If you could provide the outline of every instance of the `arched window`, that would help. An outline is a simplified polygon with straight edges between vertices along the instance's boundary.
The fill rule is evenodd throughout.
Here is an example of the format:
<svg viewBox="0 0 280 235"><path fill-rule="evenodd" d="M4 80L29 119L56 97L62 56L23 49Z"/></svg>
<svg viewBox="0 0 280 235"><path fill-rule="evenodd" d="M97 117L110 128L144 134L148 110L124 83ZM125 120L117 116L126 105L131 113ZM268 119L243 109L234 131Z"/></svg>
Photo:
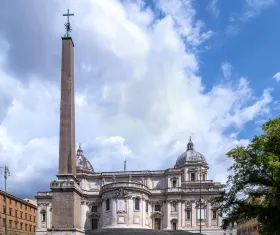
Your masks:
<svg viewBox="0 0 280 235"><path fill-rule="evenodd" d="M203 175L203 181L207 180L206 179L206 175L204 173Z"/></svg>
<svg viewBox="0 0 280 235"><path fill-rule="evenodd" d="M140 199L139 198L135 198L135 210L140 210Z"/></svg>
<svg viewBox="0 0 280 235"><path fill-rule="evenodd" d="M106 199L106 209L107 211L110 210L110 199L108 199L110 198Z"/></svg>

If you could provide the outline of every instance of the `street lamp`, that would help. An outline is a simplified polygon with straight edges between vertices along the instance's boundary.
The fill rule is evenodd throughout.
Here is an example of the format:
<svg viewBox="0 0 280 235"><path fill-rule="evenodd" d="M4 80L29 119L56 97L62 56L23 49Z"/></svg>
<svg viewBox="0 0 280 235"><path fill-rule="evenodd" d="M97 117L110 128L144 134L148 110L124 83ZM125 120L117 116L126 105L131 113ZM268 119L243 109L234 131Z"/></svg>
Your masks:
<svg viewBox="0 0 280 235"><path fill-rule="evenodd" d="M4 170L5 187L5 193L4 197L5 205L5 235L7 235L7 205L6 190L6 186L7 176L10 176L10 172L7 166L5 164L5 167L0 167L1 168L5 169Z"/></svg>
<svg viewBox="0 0 280 235"><path fill-rule="evenodd" d="M200 217L200 222L199 229L200 233L202 232L202 228L201 221L202 220L201 217L201 205L202 193L201 195L202 186L201 175L202 177L201 170L201 164L199 169L198 167L197 170L198 172L199 170L199 174L200 180L199 178L200 186L199 201L199 209L200 215L199 219Z"/></svg>

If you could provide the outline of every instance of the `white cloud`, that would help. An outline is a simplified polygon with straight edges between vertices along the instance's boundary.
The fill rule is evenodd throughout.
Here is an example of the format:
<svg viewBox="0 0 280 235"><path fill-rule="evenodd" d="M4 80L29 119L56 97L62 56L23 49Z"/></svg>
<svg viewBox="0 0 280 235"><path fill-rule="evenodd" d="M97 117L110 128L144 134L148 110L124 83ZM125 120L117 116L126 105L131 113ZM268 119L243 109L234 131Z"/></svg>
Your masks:
<svg viewBox="0 0 280 235"><path fill-rule="evenodd" d="M236 12L232 12L230 17L228 18L229 24L226 29L226 33L231 36L235 35L240 31L241 25L258 16L265 10L268 8L273 6L277 2L274 0L248 0L244 1L243 9L242 11L238 13Z"/></svg>
<svg viewBox="0 0 280 235"><path fill-rule="evenodd" d="M99 1L86 1L82 4L72 1L68 2L69 8L75 9L75 15L80 17L73 22L74 33L76 73L75 84L80 87L76 92L76 143L81 142L86 156L90 159L96 171L122 170L124 157L128 159L128 169L160 169L173 167L179 154L185 150L188 138L192 134L196 149L205 155L210 165L210 175L214 180L225 181L230 160L224 156L227 151L238 144L247 144L248 140L244 139L238 140L236 133L248 122L265 115L269 112L269 105L272 99L269 90L264 90L262 97L255 97L247 79L242 78L235 84L226 84L210 87L209 92L205 92L203 79L195 74L199 69L196 54L186 49L183 39L187 39L187 47L197 45L205 40L211 33L203 30L203 24L197 21L190 1L177 1L173 8L169 6L173 1L160 1L158 6L167 15L162 19L155 19L154 13L149 9L141 10L141 2L121 4L117 1ZM33 77L23 84L9 74L2 65L0 72L0 89L6 92L0 94L3 98L9 100L3 121L0 126L0 165L8 162L12 170L14 185L22 179L28 184L34 183L34 175L45 183L44 190L48 189L47 181L54 179L57 170L58 154L59 94L59 78L52 82L45 82L44 78ZM56 9L64 8L63 3L57 2ZM10 53L0 49L0 55ZM37 191L43 187L36 186ZM85 75L81 78L84 71Z"/></svg>
<svg viewBox="0 0 280 235"><path fill-rule="evenodd" d="M280 72L277 72L273 77L276 81L280 81Z"/></svg>
<svg viewBox="0 0 280 235"><path fill-rule="evenodd" d="M207 9L207 11L214 15L216 17L218 17L220 12L220 11L217 6L217 4L218 0L212 0L208 5L206 9Z"/></svg>
<svg viewBox="0 0 280 235"><path fill-rule="evenodd" d="M223 62L221 66L221 69L223 73L224 78L229 79L231 77L232 69L232 65L228 62Z"/></svg>
<svg viewBox="0 0 280 235"><path fill-rule="evenodd" d="M258 15L264 10L269 7L273 6L276 3L275 0L246 0L245 9L246 9L242 17L242 21L246 21Z"/></svg>

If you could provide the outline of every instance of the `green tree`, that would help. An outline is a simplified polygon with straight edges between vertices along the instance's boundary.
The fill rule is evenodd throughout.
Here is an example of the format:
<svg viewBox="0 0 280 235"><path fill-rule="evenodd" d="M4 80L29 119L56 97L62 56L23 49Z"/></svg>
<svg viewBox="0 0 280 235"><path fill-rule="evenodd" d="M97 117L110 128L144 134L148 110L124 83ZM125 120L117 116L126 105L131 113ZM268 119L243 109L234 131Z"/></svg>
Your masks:
<svg viewBox="0 0 280 235"><path fill-rule="evenodd" d="M280 115L279 117L266 123L262 126L263 134L254 137L250 144L246 147L242 147L238 146L227 153L228 157L233 159L233 164L229 169L230 174L223 190L218 197L214 198L213 203L219 204L220 213L224 215L222 226L224 229L236 222L243 222L254 218L258 220L260 224L260 234L275 235L280 235Z"/></svg>

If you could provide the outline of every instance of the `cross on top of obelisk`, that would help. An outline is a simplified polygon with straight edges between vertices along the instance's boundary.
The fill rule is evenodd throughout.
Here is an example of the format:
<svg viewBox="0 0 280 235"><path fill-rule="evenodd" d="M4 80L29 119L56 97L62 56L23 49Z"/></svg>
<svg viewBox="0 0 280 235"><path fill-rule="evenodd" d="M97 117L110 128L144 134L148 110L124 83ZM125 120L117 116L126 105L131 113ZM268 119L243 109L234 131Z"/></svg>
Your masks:
<svg viewBox="0 0 280 235"><path fill-rule="evenodd" d="M66 31L65 37L71 37L70 33L72 30L71 25L69 21L69 16L74 16L74 14L73 13L69 13L69 9L68 8L67 14L63 14L63 16L67 16L67 22L63 25L65 25Z"/></svg>

